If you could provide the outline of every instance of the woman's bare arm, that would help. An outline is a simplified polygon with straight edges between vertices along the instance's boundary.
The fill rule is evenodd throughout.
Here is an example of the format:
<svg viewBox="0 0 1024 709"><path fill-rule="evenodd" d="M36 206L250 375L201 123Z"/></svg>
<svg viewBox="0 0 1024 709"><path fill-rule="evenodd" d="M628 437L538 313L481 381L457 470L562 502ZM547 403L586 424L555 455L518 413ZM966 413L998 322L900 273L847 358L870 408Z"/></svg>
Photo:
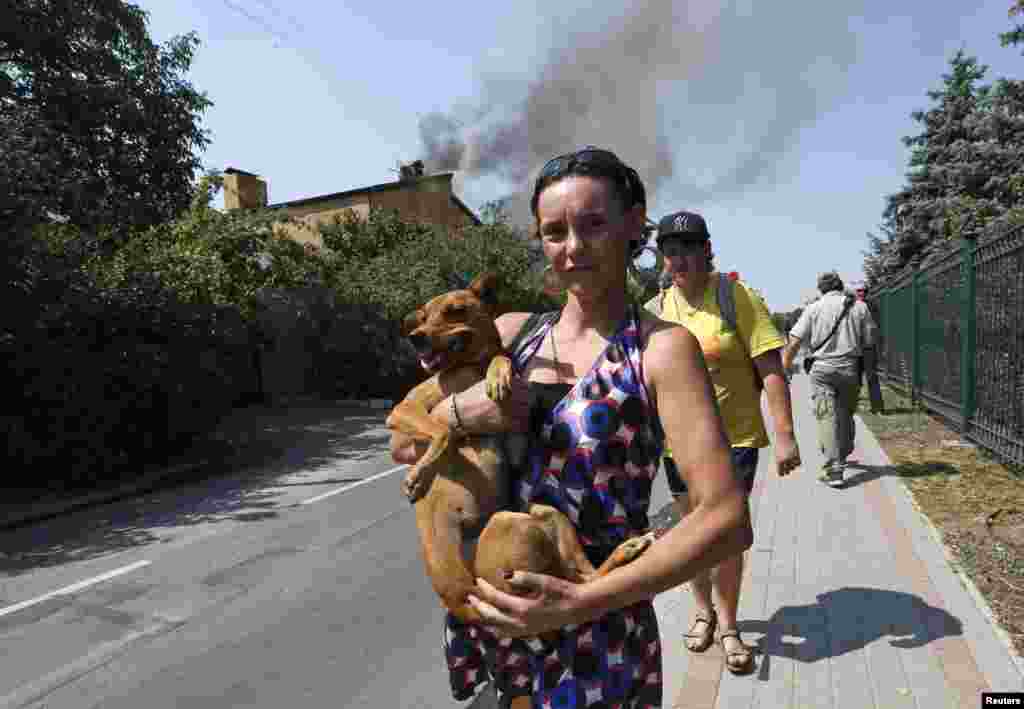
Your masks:
<svg viewBox="0 0 1024 709"><path fill-rule="evenodd" d="M651 336L644 361L647 381L675 460L688 485L694 511L656 542L640 558L608 575L580 587L580 603L595 616L644 600L692 579L697 573L743 551L751 545L753 536L744 492L733 474L728 440L718 411L711 382L697 340L684 327L666 325L658 327Z"/></svg>

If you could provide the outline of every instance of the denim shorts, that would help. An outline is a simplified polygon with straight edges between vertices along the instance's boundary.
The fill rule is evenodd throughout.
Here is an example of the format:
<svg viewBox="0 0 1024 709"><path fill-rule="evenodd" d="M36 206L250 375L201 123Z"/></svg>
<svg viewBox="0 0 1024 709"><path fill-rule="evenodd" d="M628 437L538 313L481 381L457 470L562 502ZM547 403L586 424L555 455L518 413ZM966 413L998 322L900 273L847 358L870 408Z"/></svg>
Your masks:
<svg viewBox="0 0 1024 709"><path fill-rule="evenodd" d="M731 453L733 468L738 479L743 485L748 495L752 492L759 459L759 449L746 447L732 447ZM666 477L672 496L677 497L686 494L687 490L686 484L683 480L674 461L669 456L663 459Z"/></svg>

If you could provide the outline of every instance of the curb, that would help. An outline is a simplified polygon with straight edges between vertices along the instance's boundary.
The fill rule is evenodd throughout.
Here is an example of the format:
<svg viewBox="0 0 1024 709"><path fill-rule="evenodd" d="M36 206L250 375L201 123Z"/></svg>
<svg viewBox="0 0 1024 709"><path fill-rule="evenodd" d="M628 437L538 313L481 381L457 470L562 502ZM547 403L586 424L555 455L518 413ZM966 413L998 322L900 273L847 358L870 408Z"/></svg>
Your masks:
<svg viewBox="0 0 1024 709"><path fill-rule="evenodd" d="M949 569L957 578L964 590L974 603L991 628L992 632L1008 653L1010 660L1024 681L1024 658L1017 651L1007 631L1003 628L996 615L983 595L962 568L945 542L939 530L921 508L913 493L902 478L896 478L892 480L895 489L900 490L905 499L916 514L918 520L940 551ZM875 436L859 414L855 416L863 428ZM892 462L878 442L878 446L891 466Z"/></svg>
<svg viewBox="0 0 1024 709"><path fill-rule="evenodd" d="M198 461L180 464L152 472L133 482L124 484L119 487L57 502L41 503L31 506L27 511L6 517L0 518L0 530L5 531L33 524L89 507L93 507L136 496L154 490L170 478L198 469L210 463L209 459L202 459Z"/></svg>
<svg viewBox="0 0 1024 709"><path fill-rule="evenodd" d="M318 395L267 395L265 406L272 408L286 408L308 406L321 406L332 405L359 408L382 409L391 409L395 404L394 400L385 398L357 399L335 399Z"/></svg>
<svg viewBox="0 0 1024 709"><path fill-rule="evenodd" d="M55 502L45 502L32 505L27 510L14 515L0 516L0 532L27 526L86 508L98 506L148 493L164 485L176 477L192 472L209 464L211 460L204 458L197 461L180 464L153 471L132 482L123 484L117 488L87 494L83 496ZM335 405L380 410L393 408L393 401L389 399L344 399L335 401ZM293 403L302 403L297 398Z"/></svg>
<svg viewBox="0 0 1024 709"><path fill-rule="evenodd" d="M963 571L961 566L943 540L942 534L920 507L914 495L901 478L898 481L900 486L918 517L929 534L942 553L943 557L950 569L957 577L964 589L976 604L979 610L989 623L994 633L1006 648L1011 660L1024 680L1024 658L1017 651L1008 632L1004 629L995 613L969 576Z"/></svg>
<svg viewBox="0 0 1024 709"><path fill-rule="evenodd" d="M390 399L371 399L367 400L349 399L340 399L333 402L340 406L350 406L364 408L368 408L376 410L390 409L394 406L394 402Z"/></svg>

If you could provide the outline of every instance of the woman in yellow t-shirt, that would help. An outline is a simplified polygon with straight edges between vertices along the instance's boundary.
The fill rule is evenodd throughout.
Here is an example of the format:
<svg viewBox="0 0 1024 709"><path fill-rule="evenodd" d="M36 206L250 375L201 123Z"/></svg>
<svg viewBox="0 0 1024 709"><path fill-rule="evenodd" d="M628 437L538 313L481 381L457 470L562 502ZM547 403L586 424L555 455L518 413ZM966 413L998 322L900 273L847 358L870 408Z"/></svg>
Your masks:
<svg viewBox="0 0 1024 709"><path fill-rule="evenodd" d="M801 463L794 435L788 381L783 370L780 350L786 343L773 324L764 301L738 281L725 284L732 289L733 317L724 317L718 299L719 275L714 271L710 237L705 220L696 213L681 211L660 220L656 244L664 257L671 285L647 305L665 320L685 325L699 340L715 390L717 402L731 444L734 470L751 493L759 457L759 449L770 445L761 410L762 382L775 428L775 457L779 475L786 475ZM714 584L706 571L691 582L697 607L694 621L685 636L687 649L701 653L712 644L717 627L729 670L735 674L750 672L754 666L752 653L739 636L736 619L743 569L743 554L723 560L716 569ZM681 517L690 511L693 502L687 499L687 487L667 450L664 462L667 479ZM717 597L718 608L712 602L712 588Z"/></svg>

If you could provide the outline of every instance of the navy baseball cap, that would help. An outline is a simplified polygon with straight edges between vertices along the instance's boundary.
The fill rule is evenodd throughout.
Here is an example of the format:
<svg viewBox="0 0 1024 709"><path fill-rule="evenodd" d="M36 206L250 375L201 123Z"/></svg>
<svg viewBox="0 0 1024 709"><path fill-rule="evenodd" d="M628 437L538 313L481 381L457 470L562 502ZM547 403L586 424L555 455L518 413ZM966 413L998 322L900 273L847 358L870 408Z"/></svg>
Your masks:
<svg viewBox="0 0 1024 709"><path fill-rule="evenodd" d="M710 236L705 220L697 213L685 211L679 211L663 217L659 222L656 240L660 244L664 239L672 237L687 240L709 240Z"/></svg>

